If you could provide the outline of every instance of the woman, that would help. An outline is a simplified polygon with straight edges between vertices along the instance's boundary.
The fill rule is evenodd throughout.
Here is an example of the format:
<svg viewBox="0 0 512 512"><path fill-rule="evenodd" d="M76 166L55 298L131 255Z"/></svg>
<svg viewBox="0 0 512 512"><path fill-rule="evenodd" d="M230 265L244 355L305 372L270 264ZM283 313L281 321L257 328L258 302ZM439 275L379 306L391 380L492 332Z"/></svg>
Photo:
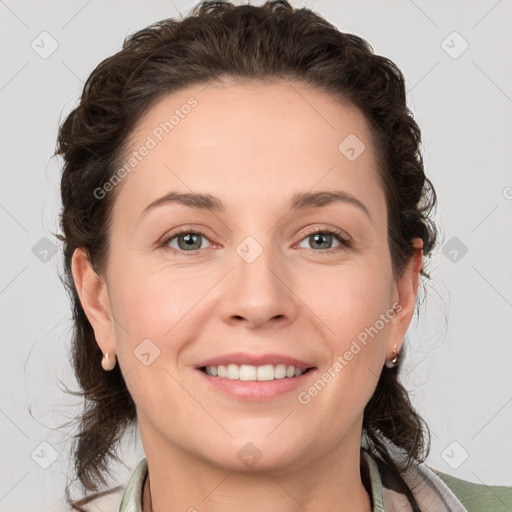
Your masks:
<svg viewBox="0 0 512 512"><path fill-rule="evenodd" d="M413 314L424 264L436 243L436 228L429 216L437 197L423 169L420 131L406 105L403 75L390 60L376 55L364 39L340 32L317 14L281 1L259 7L216 2L200 5L183 21L165 20L130 36L120 52L102 62L88 78L80 103L61 125L56 153L64 157L61 222L68 284L74 307L73 365L88 405L82 415L74 453L77 475L84 489L97 492L125 429L138 425L146 457L140 462L124 491L119 511L209 510L418 511L507 510L512 497L509 488L478 486L435 471L424 464L429 448L428 431L398 379L404 339ZM77 508L106 493L98 493L73 504Z"/></svg>

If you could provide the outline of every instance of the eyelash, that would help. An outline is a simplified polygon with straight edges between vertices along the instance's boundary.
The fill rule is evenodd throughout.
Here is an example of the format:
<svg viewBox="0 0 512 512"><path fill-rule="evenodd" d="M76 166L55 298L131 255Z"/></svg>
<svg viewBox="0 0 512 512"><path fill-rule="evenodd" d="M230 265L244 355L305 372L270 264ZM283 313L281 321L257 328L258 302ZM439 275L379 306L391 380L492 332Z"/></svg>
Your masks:
<svg viewBox="0 0 512 512"><path fill-rule="evenodd" d="M307 231L299 242L300 243L305 239L319 233L333 235L336 240L342 245L331 249L318 250L310 249L308 250L318 254L330 255L339 251L349 249L353 247L352 241L347 237L343 236L344 232L340 230L330 229L314 228L313 230ZM188 234L201 235L209 241L207 234L203 231L199 229L194 230L186 228L184 228L165 237L162 242L158 244L160 248L168 249L175 254L184 254L192 256L196 255L201 249L190 251L177 250L168 246L169 243L175 238L183 234Z"/></svg>

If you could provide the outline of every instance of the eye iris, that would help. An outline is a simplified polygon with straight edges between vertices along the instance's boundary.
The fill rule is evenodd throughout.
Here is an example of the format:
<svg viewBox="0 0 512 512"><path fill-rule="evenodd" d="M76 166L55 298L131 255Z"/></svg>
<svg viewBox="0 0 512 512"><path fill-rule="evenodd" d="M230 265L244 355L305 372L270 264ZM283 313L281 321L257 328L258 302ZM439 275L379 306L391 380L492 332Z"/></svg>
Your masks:
<svg viewBox="0 0 512 512"><path fill-rule="evenodd" d="M315 244L316 243L320 240L320 245L322 245L322 239L327 239L327 242L324 241L324 246L326 242L328 246L331 241L332 235L325 233L316 233L312 235L311 234L310 239L312 238ZM322 249L328 248L330 247L319 247Z"/></svg>
<svg viewBox="0 0 512 512"><path fill-rule="evenodd" d="M194 233L190 232L183 235L177 235L178 243L181 250L185 249L197 250L201 248L201 239L202 235L198 233ZM318 244L316 248L325 249L329 249L332 242L333 235L327 232L317 232L309 236L310 241L312 241L312 244Z"/></svg>
<svg viewBox="0 0 512 512"><path fill-rule="evenodd" d="M191 249L193 250L201 248L201 243L200 239L201 235L191 233L187 233L189 234L178 236L178 243L181 249ZM181 240L185 240L185 244L181 244ZM194 240L195 237L195 242Z"/></svg>

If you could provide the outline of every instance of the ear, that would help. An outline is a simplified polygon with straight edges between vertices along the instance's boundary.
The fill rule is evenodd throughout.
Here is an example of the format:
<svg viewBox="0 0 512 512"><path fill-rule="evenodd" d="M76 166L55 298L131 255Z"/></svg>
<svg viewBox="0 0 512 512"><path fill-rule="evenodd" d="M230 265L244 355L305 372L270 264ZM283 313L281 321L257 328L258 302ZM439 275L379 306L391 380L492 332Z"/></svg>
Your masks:
<svg viewBox="0 0 512 512"><path fill-rule="evenodd" d="M94 331L96 340L103 353L115 354L115 342L113 338L113 326L110 302L108 294L107 284L103 278L97 274L92 267L87 254L83 249L79 248L74 251L72 258L71 267L76 290L85 313Z"/></svg>
<svg viewBox="0 0 512 512"><path fill-rule="evenodd" d="M414 250L403 275L395 280L395 288L393 300L393 304L397 305L393 319L390 321L391 325L387 345L386 360L390 360L394 357L393 350L395 342L399 353L413 315L420 279L420 272L422 268L423 260L423 254L422 252L423 242L421 238L414 238L412 242Z"/></svg>

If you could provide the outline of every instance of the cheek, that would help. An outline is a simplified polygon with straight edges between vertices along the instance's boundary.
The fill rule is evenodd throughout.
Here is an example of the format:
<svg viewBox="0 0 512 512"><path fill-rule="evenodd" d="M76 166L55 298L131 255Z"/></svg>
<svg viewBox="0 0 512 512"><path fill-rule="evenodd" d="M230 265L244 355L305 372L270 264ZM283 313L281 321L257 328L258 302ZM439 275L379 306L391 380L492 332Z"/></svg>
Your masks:
<svg viewBox="0 0 512 512"><path fill-rule="evenodd" d="M151 339L171 359L193 334L202 323L197 317L213 315L207 295L219 278L210 268L200 272L193 272L173 267L163 266L159 264L153 266L145 265L135 259L132 263L127 259L123 268L118 266L111 272L111 302L114 315L121 327L116 327L116 339L120 344L119 350L134 350L144 339Z"/></svg>
<svg viewBox="0 0 512 512"><path fill-rule="evenodd" d="M317 288L309 287L309 294L306 302L321 320L324 341L330 359L319 374L318 379L298 397L301 404L313 414L319 417L330 416L329 432L335 437L361 413L374 391L381 371L386 349L385 341L390 322L395 314L388 303L389 293L389 282L384 268L379 272L362 267L349 269L345 272L332 275L330 281L322 281L325 285L322 292Z"/></svg>
<svg viewBox="0 0 512 512"><path fill-rule="evenodd" d="M193 286L190 279L175 273L171 280L169 275L162 272L138 273L132 271L130 280L124 279L119 275L113 286L112 299L113 311L117 321L115 325L116 351L129 389L137 404L143 404L143 410L157 410L161 405L162 397L146 390L167 389L171 391L167 397L170 403L176 405L187 397L182 396L183 391L164 369L173 374L179 363L180 354L194 336L191 326L201 324L194 321L195 306L203 293Z"/></svg>
<svg viewBox="0 0 512 512"><path fill-rule="evenodd" d="M161 339L169 332L180 319L185 316L200 296L200 291L195 289L190 279L185 279L175 276L171 279L166 279L164 275L155 274L144 274L137 276L132 274L132 278L118 283L112 297L114 313L126 324L127 330L139 336Z"/></svg>
<svg viewBox="0 0 512 512"><path fill-rule="evenodd" d="M302 297L312 313L322 320L326 331L330 333L329 338L336 340L334 343L341 351L351 340L356 338L378 322L379 335L385 332L387 325L378 320L389 310L389 282L386 269L371 269L363 265L341 267L339 271L327 273L323 276L318 275L302 283L302 289L297 294Z"/></svg>

